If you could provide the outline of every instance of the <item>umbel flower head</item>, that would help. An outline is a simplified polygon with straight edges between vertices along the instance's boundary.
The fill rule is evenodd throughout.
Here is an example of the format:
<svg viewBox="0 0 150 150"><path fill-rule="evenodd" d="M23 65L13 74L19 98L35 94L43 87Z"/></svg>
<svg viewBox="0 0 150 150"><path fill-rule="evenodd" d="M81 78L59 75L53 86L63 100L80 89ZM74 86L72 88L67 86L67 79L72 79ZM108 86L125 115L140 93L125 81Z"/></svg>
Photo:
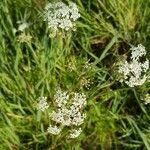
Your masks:
<svg viewBox="0 0 150 150"><path fill-rule="evenodd" d="M73 93L70 95L67 94L67 93L60 90L58 90L55 95L55 102L57 106L57 109L50 114L50 118L55 122L64 126L79 126L83 123L85 118L86 118L86 115L81 113L82 110L86 104L86 96L82 93Z"/></svg>
<svg viewBox="0 0 150 150"><path fill-rule="evenodd" d="M48 23L48 27L53 29L54 30L58 30L59 28L62 29L69 30L69 29L74 27L74 23L80 16L78 9L76 4L71 2L69 6L68 7L65 3L61 2L54 2L52 3L48 3L45 8L44 15L44 21L47 21Z"/></svg>
<svg viewBox="0 0 150 150"><path fill-rule="evenodd" d="M84 93L74 93L68 94L68 92L63 91L59 89L60 90L57 90L55 95L54 96L55 103L56 105L56 109L51 112L53 113L50 113L50 118L55 124L59 124L59 126L64 127L75 127L76 129L73 128L70 133L68 137L71 138L75 138L79 136L82 131L81 128L79 128L80 125L84 123L84 119L86 118L86 114L82 113L82 111L84 107L86 104L86 97ZM53 134L53 132L48 130L49 133Z"/></svg>
<svg viewBox="0 0 150 150"><path fill-rule="evenodd" d="M149 68L149 61L147 58L145 61L141 61L141 58L146 55L146 51L144 46L140 44L136 47L133 47L129 50L131 50L131 61L129 62L125 60L124 63L123 61L119 68L119 74L120 72L123 76L125 82L128 86L133 87L141 85L145 82L147 77L146 78L146 73Z"/></svg>
<svg viewBox="0 0 150 150"><path fill-rule="evenodd" d="M47 130L47 132L51 134L56 135L60 134L60 132L62 132L64 127L68 127L71 128L68 138L75 138L79 136L82 131L80 125L83 124L86 117L86 113L82 113L84 106L85 108L86 102L86 97L84 93L70 93L69 95L69 92L63 91L60 89L58 89L55 94L54 97L55 108L49 115L52 124L50 124ZM48 109L48 105L46 101L46 97L40 97L39 100L38 109L42 111Z"/></svg>

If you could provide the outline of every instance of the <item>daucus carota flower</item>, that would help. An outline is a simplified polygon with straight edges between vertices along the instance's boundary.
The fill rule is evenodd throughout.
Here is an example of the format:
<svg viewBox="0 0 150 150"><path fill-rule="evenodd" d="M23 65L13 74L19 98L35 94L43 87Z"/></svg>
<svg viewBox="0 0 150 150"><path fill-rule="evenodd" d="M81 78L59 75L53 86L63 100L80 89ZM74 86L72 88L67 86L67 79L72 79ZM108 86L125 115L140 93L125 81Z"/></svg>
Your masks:
<svg viewBox="0 0 150 150"><path fill-rule="evenodd" d="M56 93L55 97L55 101L57 105L58 109L50 114L50 118L54 121L58 123L60 123L65 126L70 126L74 125L77 126L81 125L86 117L86 115L81 113L81 109L86 105L86 96L82 93L83 94L77 93L73 93L73 97L72 98L68 97L70 96L65 94L67 93L60 90L59 89Z"/></svg>
<svg viewBox="0 0 150 150"><path fill-rule="evenodd" d="M64 107L62 106L66 105L67 102L69 98L69 94L68 96L67 92L62 92L59 88L56 92L56 94L54 96L55 101L58 107Z"/></svg>
<svg viewBox="0 0 150 150"><path fill-rule="evenodd" d="M49 107L47 101L47 97L39 97L38 101L39 99L38 108L40 111L44 111Z"/></svg>
<svg viewBox="0 0 150 150"><path fill-rule="evenodd" d="M132 51L131 54L132 55L131 58L133 60L139 60L139 58L146 55L146 51L144 46L141 44L140 44L136 47L132 47L131 50Z"/></svg>
<svg viewBox="0 0 150 150"><path fill-rule="evenodd" d="M52 2L54 3L50 3L46 5L44 13L44 21L47 21L48 23L48 27L53 29L54 30L58 30L59 28L67 30L69 30L69 29L74 27L74 23L80 16L77 6L77 5L71 2L69 6L68 7L65 3L61 2Z"/></svg>
<svg viewBox="0 0 150 150"><path fill-rule="evenodd" d="M82 130L81 128L77 129L72 129L69 136L67 137L72 139L75 138L76 138L81 134Z"/></svg>
<svg viewBox="0 0 150 150"><path fill-rule="evenodd" d="M66 126L67 127L71 126L75 127L75 126L77 127L84 123L85 117L86 119L86 114L82 113L82 111L84 107L86 104L86 97L84 93L74 93L68 94L68 92L61 91L60 89L59 89L54 96L54 98L56 105L56 110L53 110L50 114L50 119L57 124L59 124L64 127ZM76 134L77 136L77 133Z"/></svg>
<svg viewBox="0 0 150 150"><path fill-rule="evenodd" d="M150 94L146 93L148 94L144 94L146 95L141 99L143 99L145 104L148 105L146 104L150 104Z"/></svg>
<svg viewBox="0 0 150 150"><path fill-rule="evenodd" d="M56 126L49 125L48 130L47 128L47 132L53 134L53 135L57 135L61 132L61 128L59 128L59 127L55 125Z"/></svg>
<svg viewBox="0 0 150 150"><path fill-rule="evenodd" d="M119 68L119 74L120 72L123 76L125 82L128 86L132 87L141 85L145 82L147 77L146 78L146 73L149 68L149 61L147 58L145 61L141 61L141 58L146 55L146 52L145 47L140 44L136 47L132 47L131 50L131 61L126 61L122 62L122 63Z"/></svg>
<svg viewBox="0 0 150 150"><path fill-rule="evenodd" d="M86 95L83 93L74 93L73 101L72 106L74 106L76 108L80 108L80 109L86 105Z"/></svg>
<svg viewBox="0 0 150 150"><path fill-rule="evenodd" d="M55 94L54 97L54 104L55 102L54 108L49 115L50 119L52 123L49 126L47 130L47 132L51 134L56 135L60 134L60 132L62 132L65 127L70 129L70 126L72 129L69 136L71 138L75 138L79 136L82 131L80 127L81 124L83 124L86 117L86 113L82 113L84 106L85 108L86 102L86 97L84 93L70 93L69 95L69 92L63 91L60 89L58 89ZM39 97L38 110L43 111L47 109L48 109L47 97Z"/></svg>

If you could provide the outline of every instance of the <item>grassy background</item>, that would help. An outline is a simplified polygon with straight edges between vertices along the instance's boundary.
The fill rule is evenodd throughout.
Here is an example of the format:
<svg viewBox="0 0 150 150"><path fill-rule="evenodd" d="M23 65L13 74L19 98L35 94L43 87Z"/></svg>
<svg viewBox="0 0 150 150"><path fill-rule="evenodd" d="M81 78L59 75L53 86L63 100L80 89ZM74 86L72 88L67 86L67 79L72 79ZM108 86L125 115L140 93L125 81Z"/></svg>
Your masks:
<svg viewBox="0 0 150 150"><path fill-rule="evenodd" d="M50 33L45 22L42 19L41 14L48 0L1 0L0 3L0 150L43 150L60 149L69 150L73 149L78 150L82 149L87 150L107 150L114 149L118 150L123 149L131 150L150 149L150 109L149 105L144 105L141 97L150 92L149 80L141 87L130 88L123 84L121 84L117 81L118 75L116 69L117 62L123 58L129 51L130 46L142 43L147 49L147 57L150 58L150 0L76 0L81 13L81 17L77 23L75 32L60 33L54 38L49 37ZM58 136L53 136L45 132L49 124L48 113L43 115L37 111L37 98L40 96L48 96L50 104L53 102L53 94L58 86L65 90L82 92L86 93L88 104L86 108L87 118L83 126L83 132L80 137L74 140L69 140L65 138L65 133ZM22 41L18 39L22 33L18 31L14 32L19 26L18 21L26 22L30 22L30 27L24 31L25 34L32 36L32 39ZM90 79L93 83L88 89L83 86L83 80ZM85 69L85 65L88 60L92 63L92 67Z"/></svg>

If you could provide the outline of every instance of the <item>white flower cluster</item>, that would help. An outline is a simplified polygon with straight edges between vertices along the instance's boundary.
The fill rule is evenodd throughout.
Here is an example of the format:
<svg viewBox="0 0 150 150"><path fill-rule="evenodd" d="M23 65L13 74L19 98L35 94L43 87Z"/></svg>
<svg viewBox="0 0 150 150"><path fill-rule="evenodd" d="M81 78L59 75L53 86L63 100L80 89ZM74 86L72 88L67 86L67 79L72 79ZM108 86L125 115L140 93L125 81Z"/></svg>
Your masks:
<svg viewBox="0 0 150 150"><path fill-rule="evenodd" d="M78 130L74 129L72 129L69 136L67 137L70 138L77 138L80 134L82 131L82 129L80 127Z"/></svg>
<svg viewBox="0 0 150 150"><path fill-rule="evenodd" d="M149 60L147 59L143 62L141 62L141 58L146 55L146 52L145 47L140 44L136 47L132 47L131 50L132 51L131 54L131 61L129 62L126 61L122 63L120 67L119 68L119 73L123 74L124 80L125 78L125 82L128 86L132 87L136 86L141 85L145 82L147 77L146 76L145 74L149 68Z"/></svg>
<svg viewBox="0 0 150 150"><path fill-rule="evenodd" d="M143 99L145 104L148 105L146 104L150 104L150 94L146 93L148 94L144 94L146 95L141 99Z"/></svg>
<svg viewBox="0 0 150 150"><path fill-rule="evenodd" d="M44 111L49 107L47 101L47 97L39 97L38 101L39 99L38 108L40 111Z"/></svg>
<svg viewBox="0 0 150 150"><path fill-rule="evenodd" d="M65 3L61 2L57 2L53 3L50 3L46 5L44 15L44 21L47 21L48 23L49 28L53 28L51 29L57 30L59 28L63 29L68 30L71 28L73 28L74 24L74 23L80 16L77 6L77 5L71 2L69 6L68 7Z"/></svg>
<svg viewBox="0 0 150 150"><path fill-rule="evenodd" d="M71 127L72 126L77 127L81 125L84 121L85 117L86 119L86 114L82 114L81 112L83 108L86 104L86 96L82 93L83 94L77 93L73 93L69 95L68 96L67 92L64 92L59 89L56 93L54 97L56 105L57 105L57 110L52 112L50 115L51 120L52 120L56 123L64 127L65 126ZM71 138L76 137L80 134L82 130L80 128L77 130L74 129L70 134L69 137ZM50 133L52 133L51 131Z"/></svg>
<svg viewBox="0 0 150 150"><path fill-rule="evenodd" d="M56 127L58 126L53 126L50 124L47 130L49 134L50 133L56 135L57 135L61 132L61 128Z"/></svg>

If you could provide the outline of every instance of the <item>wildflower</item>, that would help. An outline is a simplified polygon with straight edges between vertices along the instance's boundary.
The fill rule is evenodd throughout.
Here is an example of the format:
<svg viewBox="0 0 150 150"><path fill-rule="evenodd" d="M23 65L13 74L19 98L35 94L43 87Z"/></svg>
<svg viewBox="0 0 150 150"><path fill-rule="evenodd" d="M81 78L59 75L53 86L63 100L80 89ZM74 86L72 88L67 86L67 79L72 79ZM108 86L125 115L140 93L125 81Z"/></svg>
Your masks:
<svg viewBox="0 0 150 150"><path fill-rule="evenodd" d="M81 93L74 93L73 104L72 106L76 107L77 109L77 107L80 108L84 107L86 104L86 95L83 93L79 94Z"/></svg>
<svg viewBox="0 0 150 150"><path fill-rule="evenodd" d="M148 105L146 104L150 104L150 94L146 94L143 99L145 104Z"/></svg>
<svg viewBox="0 0 150 150"><path fill-rule="evenodd" d="M63 124L65 126L69 126L74 125L78 126L82 124L83 123L85 118L86 118L86 116L85 114L81 114L80 109L84 107L86 104L86 96L82 93L83 94L78 93L74 93L74 96L72 100L73 100L71 104L69 105L71 106L67 108L66 104L67 104L66 102L70 100L69 99L69 95L66 95L66 92L64 92L60 90L58 91L57 91L55 96L53 97L55 97L55 101L58 105L59 108L55 111L53 111L50 115L51 119L56 122L59 123ZM62 106L62 100L64 100L65 100L65 105L64 106L64 102ZM63 99L63 98L64 94L66 98L67 97L67 101L66 100L66 99ZM59 98L58 96L59 94Z"/></svg>
<svg viewBox="0 0 150 150"><path fill-rule="evenodd" d="M78 130L74 129L72 129L70 135L69 134L68 138L76 138L81 134L82 130L80 127Z"/></svg>
<svg viewBox="0 0 150 150"><path fill-rule="evenodd" d="M54 135L58 135L61 131L61 128L57 128L59 127L55 125L56 126L49 125L48 130L47 128L48 133L50 133Z"/></svg>
<svg viewBox="0 0 150 150"><path fill-rule="evenodd" d="M49 107L47 101L47 97L39 97L38 109L41 111L44 111Z"/></svg>
<svg viewBox="0 0 150 150"><path fill-rule="evenodd" d="M86 104L86 97L84 93L74 93L68 94L68 92L61 91L60 89L59 89L54 96L54 99L57 106L57 109L52 111L49 116L50 116L51 120L58 124L60 124L65 127L65 126L69 127L70 126L79 126L84 123L85 117L86 119L86 114L82 113L82 110L83 108Z"/></svg>
<svg viewBox="0 0 150 150"><path fill-rule="evenodd" d="M119 68L119 73L123 74L123 77L125 81L125 83L131 87L132 87L136 86L141 85L145 82L147 78L145 74L146 74L146 73L149 68L149 60L147 59L143 62L140 61L140 58L146 55L146 52L145 47L140 44L136 47L132 47L131 50L131 60L130 62L126 62L128 61L123 62Z"/></svg>
<svg viewBox="0 0 150 150"><path fill-rule="evenodd" d="M69 95L67 95L67 92L63 92L59 89L54 96L55 102L56 102L58 107L60 107L64 106L67 102L69 98Z"/></svg>
<svg viewBox="0 0 150 150"><path fill-rule="evenodd" d="M92 79L86 79L84 76L81 80L81 85L87 89L91 88L89 87L94 83L90 80Z"/></svg>
<svg viewBox="0 0 150 150"><path fill-rule="evenodd" d="M18 31L22 31L22 32L27 28L29 27L29 24L25 22L21 24L20 24L18 28Z"/></svg>
<svg viewBox="0 0 150 150"><path fill-rule="evenodd" d="M132 47L131 50L132 51L131 54L131 56L132 54L131 59L135 60L139 60L139 58L146 55L146 51L144 46L142 44L138 44L138 46L136 47Z"/></svg>
<svg viewBox="0 0 150 150"><path fill-rule="evenodd" d="M23 42L27 43L31 42L32 36L29 34L25 34L24 32L22 33L18 36L18 41L21 43L25 43Z"/></svg>
<svg viewBox="0 0 150 150"><path fill-rule="evenodd" d="M68 7L65 3L61 2L57 2L53 3L50 3L46 5L44 13L44 21L47 21L48 23L48 27L53 29L54 30L58 30L58 28L65 29L65 30L69 30L69 29L74 27L74 23L80 16L79 11L78 13L78 9L76 5L77 4L75 4L71 2L69 6Z"/></svg>
<svg viewBox="0 0 150 150"><path fill-rule="evenodd" d="M64 122L64 116L63 112L66 112L61 110L63 109L58 109L56 113L56 111L51 111L53 112L49 115L51 119L52 120L58 123L60 123Z"/></svg>

